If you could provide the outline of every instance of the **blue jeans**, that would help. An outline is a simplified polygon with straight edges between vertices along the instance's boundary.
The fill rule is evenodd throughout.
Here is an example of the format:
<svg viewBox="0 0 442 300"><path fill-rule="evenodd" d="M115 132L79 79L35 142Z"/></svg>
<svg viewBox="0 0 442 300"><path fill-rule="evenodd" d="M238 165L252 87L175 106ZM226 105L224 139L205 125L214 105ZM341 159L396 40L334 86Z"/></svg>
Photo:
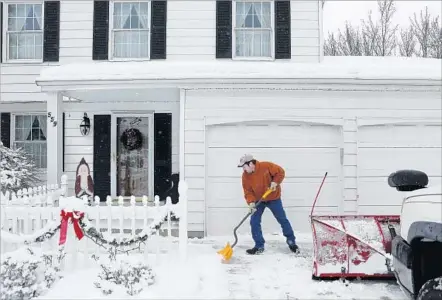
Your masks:
<svg viewBox="0 0 442 300"><path fill-rule="evenodd" d="M276 200L262 202L256 207L256 211L251 215L250 223L251 227L252 236L255 243L255 247L260 248L264 248L265 241L263 237L261 225L262 214L267 206L281 226L283 234L286 238L287 245L291 245L295 244L296 239L293 230L284 210L281 199Z"/></svg>

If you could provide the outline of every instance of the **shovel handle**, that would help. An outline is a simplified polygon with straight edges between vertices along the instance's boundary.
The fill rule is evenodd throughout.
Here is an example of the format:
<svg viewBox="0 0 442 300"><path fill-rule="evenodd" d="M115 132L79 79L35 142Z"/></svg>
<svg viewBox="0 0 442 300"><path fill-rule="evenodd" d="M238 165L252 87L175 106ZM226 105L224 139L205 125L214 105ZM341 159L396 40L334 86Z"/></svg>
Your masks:
<svg viewBox="0 0 442 300"><path fill-rule="evenodd" d="M238 229L244 222L252 213L253 212L248 212L250 213L247 213L237 226L234 229L234 236L235 240L231 247L233 248L237 243L238 242L238 238L236 232ZM256 206L257 205L271 193L273 191L270 189L268 189L263 195L260 200L256 202Z"/></svg>

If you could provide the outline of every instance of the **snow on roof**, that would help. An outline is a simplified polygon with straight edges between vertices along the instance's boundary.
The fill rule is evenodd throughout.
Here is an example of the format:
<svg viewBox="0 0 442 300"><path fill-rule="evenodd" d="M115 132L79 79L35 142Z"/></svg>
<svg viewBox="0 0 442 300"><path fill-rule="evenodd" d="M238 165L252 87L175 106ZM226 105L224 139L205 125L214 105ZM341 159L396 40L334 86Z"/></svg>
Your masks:
<svg viewBox="0 0 442 300"><path fill-rule="evenodd" d="M37 80L39 85L44 85L44 81L79 81L102 80L129 80L133 79L146 80L157 80L166 79L170 80L189 79L285 79L373 79L410 80L441 80L441 60L428 58L384 57L347 57L333 57L324 57L324 61L320 63L297 63L282 61L240 61L228 60L190 61L156 60L140 62L97 62L65 64L59 66L44 68Z"/></svg>

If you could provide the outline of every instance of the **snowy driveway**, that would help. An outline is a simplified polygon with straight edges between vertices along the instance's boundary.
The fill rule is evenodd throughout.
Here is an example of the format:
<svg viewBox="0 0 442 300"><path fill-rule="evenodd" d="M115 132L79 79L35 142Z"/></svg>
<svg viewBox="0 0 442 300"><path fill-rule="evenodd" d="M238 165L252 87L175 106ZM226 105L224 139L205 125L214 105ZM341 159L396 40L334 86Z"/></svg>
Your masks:
<svg viewBox="0 0 442 300"><path fill-rule="evenodd" d="M266 236L266 252L257 256L252 256L245 254L245 250L253 244L251 239L247 237L240 237L240 242L234 249L234 254L229 264L224 264L228 278L230 299L285 299L289 300L302 299L370 299L393 300L402 300L406 299L394 281L374 282L362 282L352 281L348 286L338 281L315 281L311 279L312 269L311 257L312 253L312 244L305 242L298 242L302 253L297 256L290 252L284 241L284 236ZM213 241L215 250L224 247L225 242Z"/></svg>
<svg viewBox="0 0 442 300"><path fill-rule="evenodd" d="M266 252L260 255L254 256L245 255L245 251L252 243L251 237L240 237L239 242L234 249L233 257L229 263L222 263L216 251L224 247L227 241L231 241L233 237L219 238L215 240L205 239L193 239L189 241L188 260L185 264L179 263L178 254L175 250L161 257L160 261L155 262L151 255L150 261L156 274L156 282L134 298L141 299L277 299L286 300L321 299L364 300L368 299L385 300L402 300L406 299L394 281L380 282L351 282L348 286L338 281L319 282L311 279L311 256L312 250L308 237L303 239L297 238L302 252L299 256L295 256L287 247L282 236L266 235ZM102 296L99 290L93 287L93 283L97 278L98 268L92 266L90 270L83 270L68 274L45 295L37 299L115 299L130 298L124 294L118 293L108 296ZM177 249L176 244L169 249ZM163 241L162 246L168 244Z"/></svg>

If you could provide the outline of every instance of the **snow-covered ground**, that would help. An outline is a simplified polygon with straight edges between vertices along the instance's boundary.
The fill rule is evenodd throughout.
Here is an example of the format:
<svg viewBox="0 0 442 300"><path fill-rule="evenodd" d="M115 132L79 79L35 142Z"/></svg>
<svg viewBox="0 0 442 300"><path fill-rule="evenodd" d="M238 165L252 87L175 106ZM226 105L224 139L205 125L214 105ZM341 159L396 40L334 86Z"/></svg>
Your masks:
<svg viewBox="0 0 442 300"><path fill-rule="evenodd" d="M394 281L380 282L352 282L347 286L339 281L331 282L319 282L311 279L311 259L312 247L308 236L298 236L298 242L303 252L297 256L291 253L287 247L282 236L274 235L265 236L267 243L265 253L257 256L250 256L245 254L245 250L253 244L250 236L241 236L238 244L234 249L234 254L229 263L222 263L216 251L224 247L228 241L232 241L232 237L209 239L193 239L189 241L188 258L187 263L180 263L176 245L171 247L172 251L168 254L162 254L159 261L155 261L154 254L151 255L150 262L156 275L155 283L132 298L145 299L355 299L368 299L399 300L406 299ZM55 284L49 292L36 299L118 299L129 298L124 291L107 296L102 296L100 290L94 287L93 282L97 280L98 268L93 267L89 269L65 274L65 277Z"/></svg>

